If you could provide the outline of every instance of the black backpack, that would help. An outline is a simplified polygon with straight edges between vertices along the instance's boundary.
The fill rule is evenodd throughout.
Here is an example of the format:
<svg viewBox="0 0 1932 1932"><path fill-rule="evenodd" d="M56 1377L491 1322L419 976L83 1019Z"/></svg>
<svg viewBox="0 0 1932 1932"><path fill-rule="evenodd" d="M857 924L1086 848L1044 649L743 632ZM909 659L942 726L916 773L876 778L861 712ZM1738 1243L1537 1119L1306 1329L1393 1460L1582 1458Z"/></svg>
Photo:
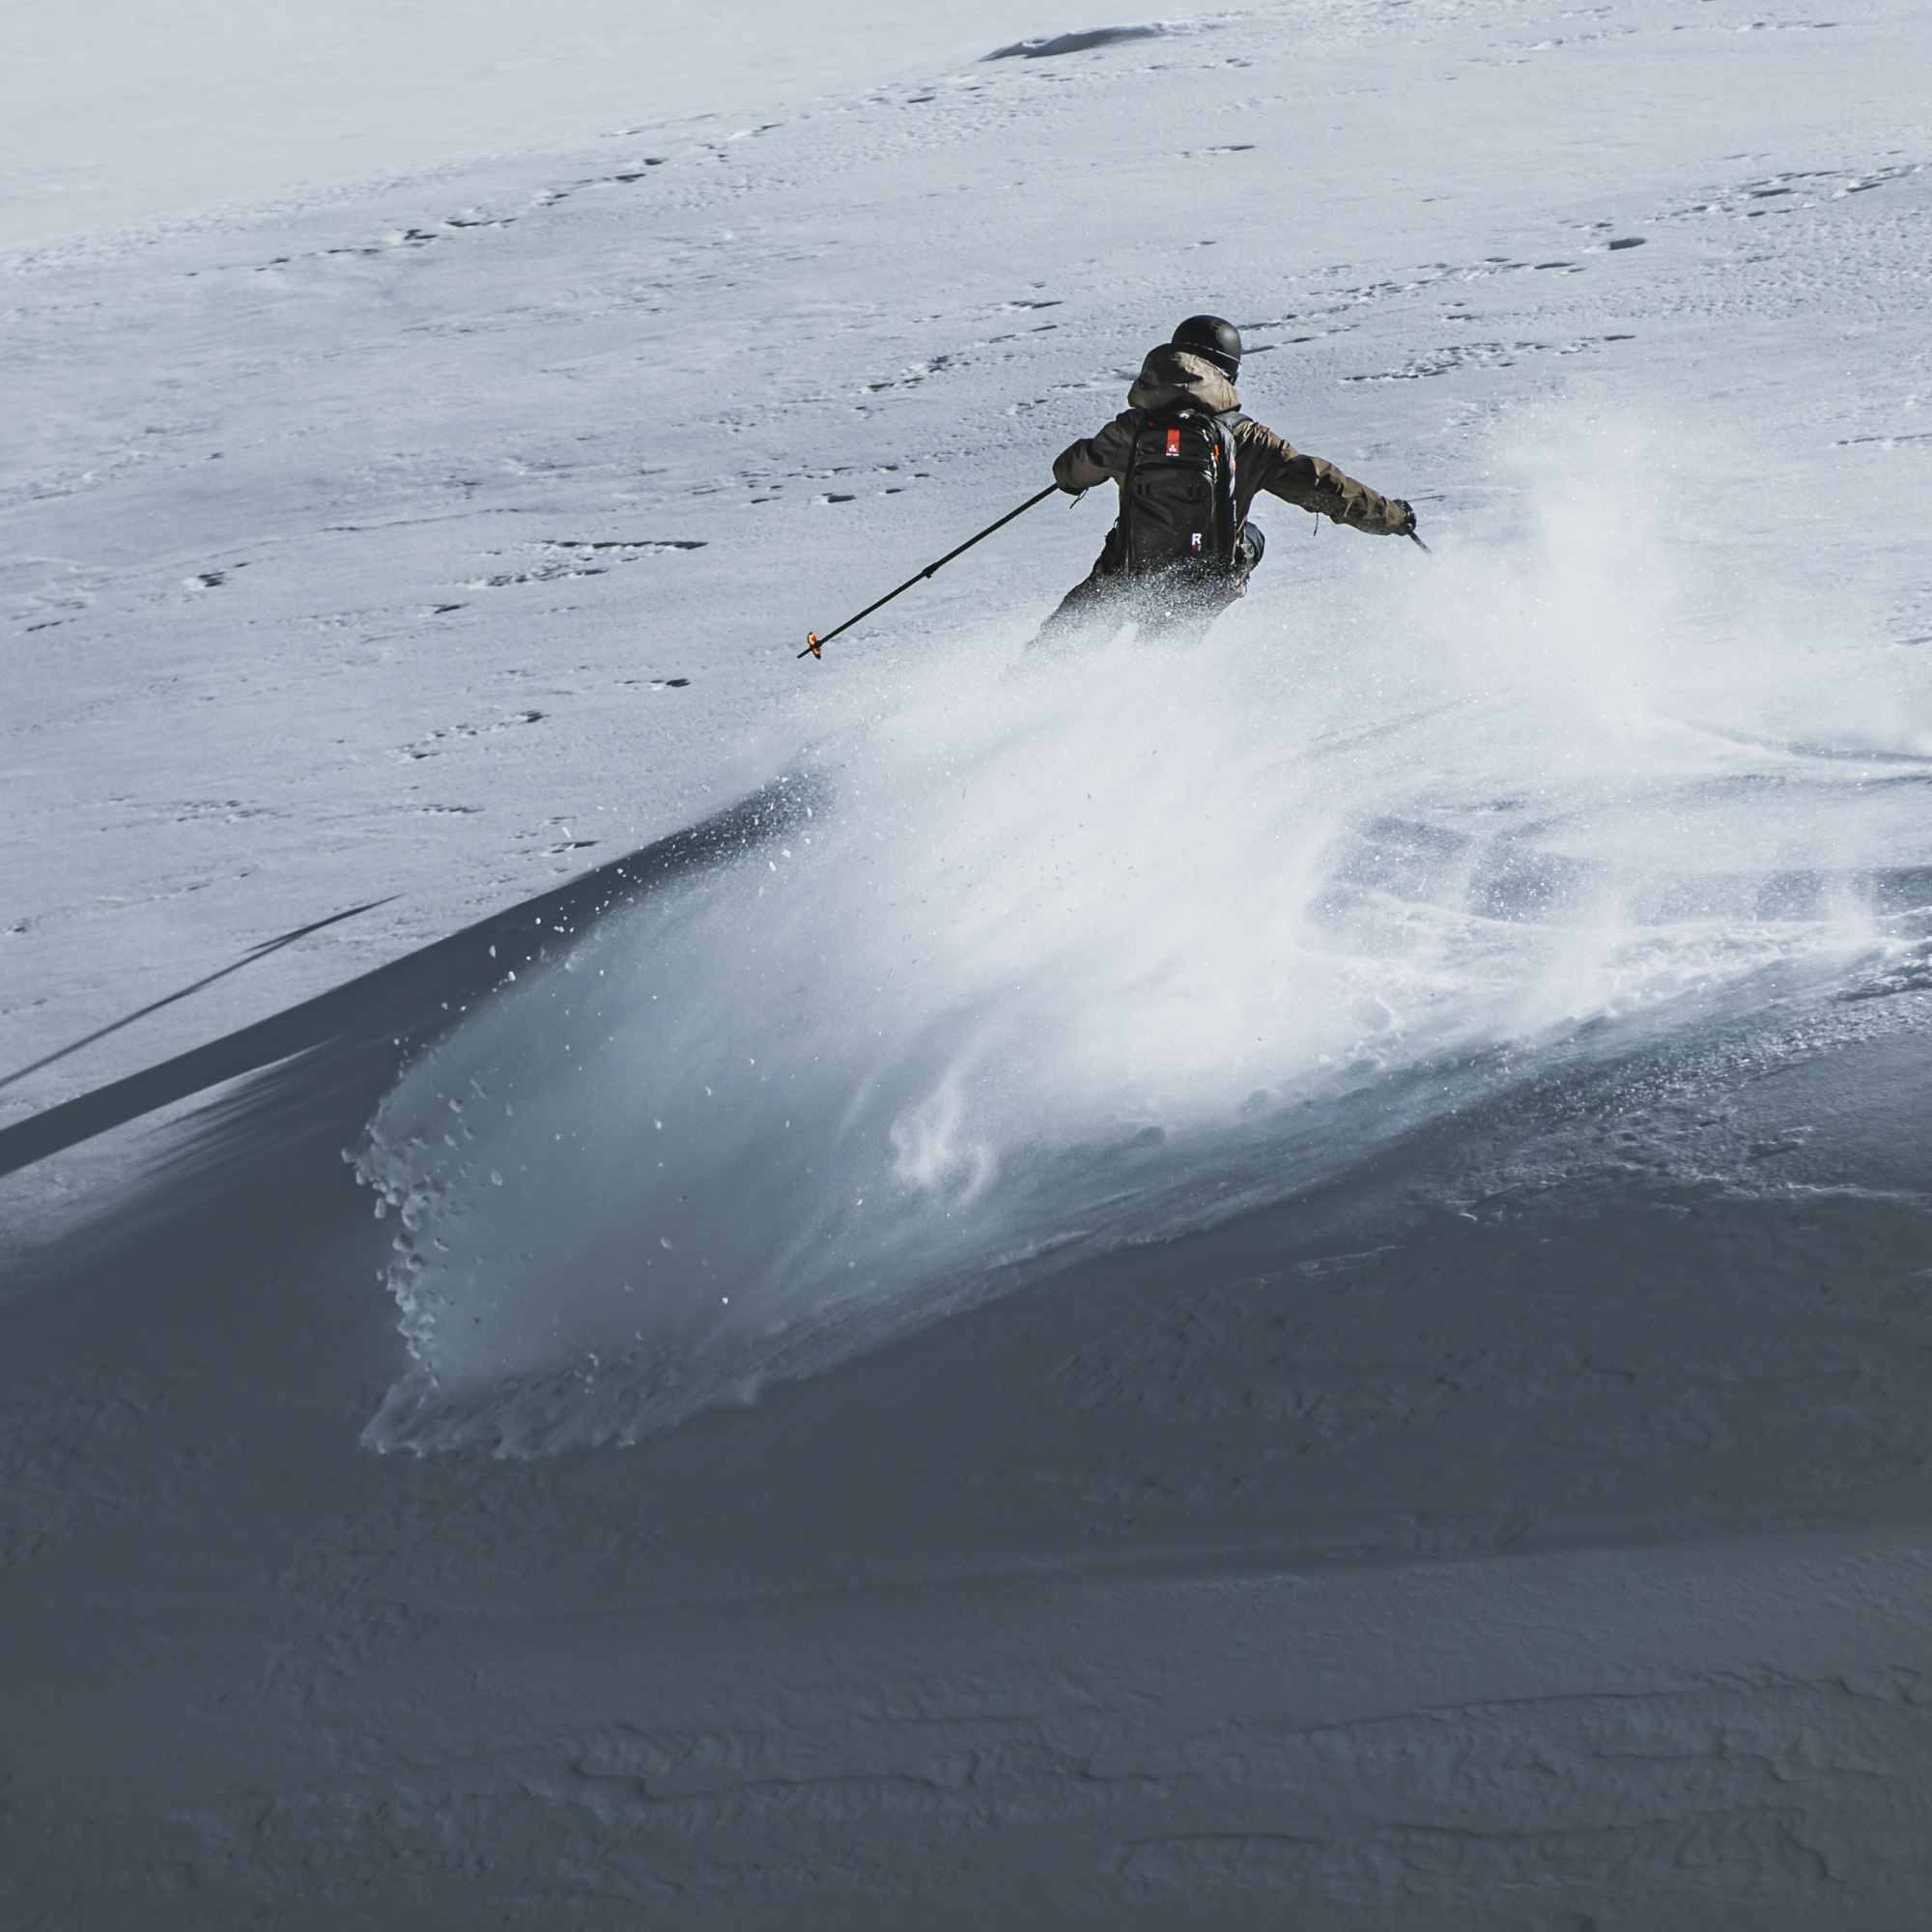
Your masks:
<svg viewBox="0 0 1932 1932"><path fill-rule="evenodd" d="M1233 430L1238 412L1219 416L1197 408L1179 407L1149 412L1137 432L1125 473L1121 519L1124 572L1132 578L1188 565L1204 574L1224 575L1235 570L1240 531L1236 513L1236 441Z"/></svg>

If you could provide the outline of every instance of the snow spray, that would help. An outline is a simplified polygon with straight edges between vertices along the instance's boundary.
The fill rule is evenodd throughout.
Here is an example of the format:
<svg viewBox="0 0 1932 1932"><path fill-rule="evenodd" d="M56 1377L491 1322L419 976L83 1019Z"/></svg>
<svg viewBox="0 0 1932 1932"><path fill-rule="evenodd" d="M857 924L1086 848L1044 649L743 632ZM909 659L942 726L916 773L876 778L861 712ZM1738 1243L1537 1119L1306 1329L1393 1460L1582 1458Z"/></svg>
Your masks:
<svg viewBox="0 0 1932 1932"><path fill-rule="evenodd" d="M815 686L804 751L827 800L781 840L600 923L561 963L501 990L403 1076L371 1125L360 1171L402 1223L389 1274L414 1361L367 1430L378 1449L483 1445L517 1454L638 1435L842 1358L1084 1254L1181 1234L1346 1172L1375 1146L1596 1037L1612 1045L1769 998L1801 971L1833 975L1889 942L1882 879L1910 805L1884 779L1932 771L1923 742L1803 743L1822 700L1814 666L1774 675L1775 640L1732 600L1704 608L1635 504L1652 498L1593 464L1588 486L1544 482L1538 525L1392 583L1374 564L1250 599L1193 649L1116 639L1072 661L1037 664L1008 647L1009 673L962 684L948 666L888 659L867 685Z"/></svg>

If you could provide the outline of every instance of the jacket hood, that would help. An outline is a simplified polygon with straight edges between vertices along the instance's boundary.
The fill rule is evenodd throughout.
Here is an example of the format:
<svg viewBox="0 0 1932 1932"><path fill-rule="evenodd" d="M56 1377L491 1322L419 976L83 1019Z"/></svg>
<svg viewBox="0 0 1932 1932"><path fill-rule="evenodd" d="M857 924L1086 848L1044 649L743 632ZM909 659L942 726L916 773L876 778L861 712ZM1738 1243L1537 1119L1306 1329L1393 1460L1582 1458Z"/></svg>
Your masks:
<svg viewBox="0 0 1932 1932"><path fill-rule="evenodd" d="M1216 414L1240 407L1235 384L1206 357L1165 343L1150 352L1127 397L1130 408L1152 411L1190 404Z"/></svg>

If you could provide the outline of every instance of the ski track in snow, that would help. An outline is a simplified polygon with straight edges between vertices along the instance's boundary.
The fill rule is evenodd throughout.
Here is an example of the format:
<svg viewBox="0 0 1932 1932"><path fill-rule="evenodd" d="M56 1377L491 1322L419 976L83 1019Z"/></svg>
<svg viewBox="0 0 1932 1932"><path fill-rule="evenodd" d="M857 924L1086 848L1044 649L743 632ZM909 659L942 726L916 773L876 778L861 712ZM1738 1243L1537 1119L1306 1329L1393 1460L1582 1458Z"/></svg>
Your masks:
<svg viewBox="0 0 1932 1932"><path fill-rule="evenodd" d="M76 1149L4 1181L19 1328L0 1410L0 1571L22 1585L21 1759L0 1768L6 1911L77 1923L109 1889L175 1924L183 1872L218 1924L279 1895L298 1924L663 1916L741 1924L1171 1923L1671 1928L1904 1926L1932 1899L1925 1851L1923 1026L1932 979L1924 304L1932 163L1919 12L1289 4L1102 27L991 9L967 44L903 20L837 61L783 20L722 91L575 149L504 139L484 94L339 185L303 177L257 118L258 202L213 199L192 154L98 233L9 213L4 525L8 1072L340 906L399 895L0 1091L0 1126L302 999L784 778L810 781L809 818L575 932L417 1051L347 1151L373 1193L237 1179L157 1246L98 1211L158 1135ZM1021 645L1097 546L1108 511L1050 502L801 667L797 646L1037 488L1052 453L1115 412L1149 342L1203 306L1240 323L1251 413L1419 510L1433 560L1261 503L1270 552L1250 596L1192 650L1118 640L1043 666ZM122 1257L73 1280L95 1355L63 1339L35 1252ZM409 1349L313 1340L396 1297ZM125 1601L183 1662L89 1635Z"/></svg>

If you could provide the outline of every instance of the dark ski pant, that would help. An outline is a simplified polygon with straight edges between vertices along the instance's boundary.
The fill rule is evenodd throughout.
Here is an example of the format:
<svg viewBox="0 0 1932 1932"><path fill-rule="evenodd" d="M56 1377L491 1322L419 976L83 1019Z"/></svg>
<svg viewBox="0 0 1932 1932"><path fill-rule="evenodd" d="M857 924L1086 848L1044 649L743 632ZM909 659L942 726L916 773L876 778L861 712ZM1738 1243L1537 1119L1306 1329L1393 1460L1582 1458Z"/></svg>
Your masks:
<svg viewBox="0 0 1932 1932"><path fill-rule="evenodd" d="M1088 577L1067 593L1032 640L1035 645L1070 641L1076 634L1135 620L1140 636L1172 638L1204 632L1220 612L1245 593L1248 576L1262 556L1260 534L1244 525L1233 570L1223 574L1179 569L1151 578L1129 580L1123 572L1118 527L1109 531L1100 554Z"/></svg>

